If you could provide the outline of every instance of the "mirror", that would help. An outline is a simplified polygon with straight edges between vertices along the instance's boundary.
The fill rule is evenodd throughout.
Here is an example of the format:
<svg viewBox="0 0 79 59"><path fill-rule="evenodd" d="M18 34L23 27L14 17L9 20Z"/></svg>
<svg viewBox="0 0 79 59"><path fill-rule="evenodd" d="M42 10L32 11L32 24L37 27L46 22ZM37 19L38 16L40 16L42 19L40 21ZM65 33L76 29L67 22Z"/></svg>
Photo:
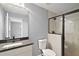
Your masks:
<svg viewBox="0 0 79 59"><path fill-rule="evenodd" d="M7 40L20 38L18 39L22 38L26 38L29 37L28 31L29 33L28 29L29 25L29 11L25 8L11 4L7 3L2 4L4 3L0 4L1 8L0 6L0 19L1 17L0 22L0 40Z"/></svg>
<svg viewBox="0 0 79 59"><path fill-rule="evenodd" d="M28 37L28 19L29 19L28 15L25 16L20 16L20 15L18 15L19 17L16 16L16 14L8 13L8 20L6 20L6 24L7 25L6 28L8 28L8 30L6 29L6 37L12 39L14 36L16 38ZM8 23L7 22L8 22ZM8 24L8 25L7 24Z"/></svg>

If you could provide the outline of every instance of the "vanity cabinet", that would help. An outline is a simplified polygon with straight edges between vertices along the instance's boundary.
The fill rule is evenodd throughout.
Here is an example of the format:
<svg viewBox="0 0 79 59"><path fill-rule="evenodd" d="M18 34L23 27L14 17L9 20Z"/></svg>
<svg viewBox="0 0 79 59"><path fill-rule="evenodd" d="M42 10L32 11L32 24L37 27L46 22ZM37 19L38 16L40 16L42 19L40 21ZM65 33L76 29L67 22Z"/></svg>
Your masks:
<svg viewBox="0 0 79 59"><path fill-rule="evenodd" d="M17 48L3 52L0 53L0 56L32 56L32 45L28 45L30 46L26 46L18 48Z"/></svg>

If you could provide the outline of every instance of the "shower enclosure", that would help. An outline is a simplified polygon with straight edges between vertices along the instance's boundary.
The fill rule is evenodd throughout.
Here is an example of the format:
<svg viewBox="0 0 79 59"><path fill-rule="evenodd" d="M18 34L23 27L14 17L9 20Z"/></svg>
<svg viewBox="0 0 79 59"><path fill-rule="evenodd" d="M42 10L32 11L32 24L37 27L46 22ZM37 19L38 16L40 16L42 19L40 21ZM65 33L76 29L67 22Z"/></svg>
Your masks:
<svg viewBox="0 0 79 59"><path fill-rule="evenodd" d="M54 34L58 34L62 36L62 40L61 38L62 44L61 42L62 48L62 53L61 51L63 57L64 56L79 56L79 43L78 45L79 41L79 9L65 13L64 14L53 17L49 18L49 26L48 24L49 29L48 27L48 32Z"/></svg>

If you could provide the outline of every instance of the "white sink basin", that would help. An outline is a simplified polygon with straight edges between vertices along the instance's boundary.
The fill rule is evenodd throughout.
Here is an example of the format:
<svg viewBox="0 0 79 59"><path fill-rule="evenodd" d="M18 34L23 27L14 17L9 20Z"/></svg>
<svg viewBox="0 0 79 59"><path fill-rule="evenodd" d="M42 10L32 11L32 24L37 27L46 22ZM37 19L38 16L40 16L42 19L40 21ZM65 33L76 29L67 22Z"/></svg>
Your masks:
<svg viewBox="0 0 79 59"><path fill-rule="evenodd" d="M20 43L14 43L6 45L5 45L1 48L6 48L6 49L14 47L20 46L24 43L18 42Z"/></svg>

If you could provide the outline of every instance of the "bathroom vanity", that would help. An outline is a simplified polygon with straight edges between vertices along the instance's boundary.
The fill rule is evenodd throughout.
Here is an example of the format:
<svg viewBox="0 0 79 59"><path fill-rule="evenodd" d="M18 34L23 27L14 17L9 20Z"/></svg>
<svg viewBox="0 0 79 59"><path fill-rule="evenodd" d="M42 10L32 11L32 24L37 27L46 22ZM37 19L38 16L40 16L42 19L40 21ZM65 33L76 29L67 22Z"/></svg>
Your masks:
<svg viewBox="0 0 79 59"><path fill-rule="evenodd" d="M0 56L32 56L32 45L33 45L32 41L28 39L29 40L24 40L13 42L8 43L4 43L0 44Z"/></svg>

